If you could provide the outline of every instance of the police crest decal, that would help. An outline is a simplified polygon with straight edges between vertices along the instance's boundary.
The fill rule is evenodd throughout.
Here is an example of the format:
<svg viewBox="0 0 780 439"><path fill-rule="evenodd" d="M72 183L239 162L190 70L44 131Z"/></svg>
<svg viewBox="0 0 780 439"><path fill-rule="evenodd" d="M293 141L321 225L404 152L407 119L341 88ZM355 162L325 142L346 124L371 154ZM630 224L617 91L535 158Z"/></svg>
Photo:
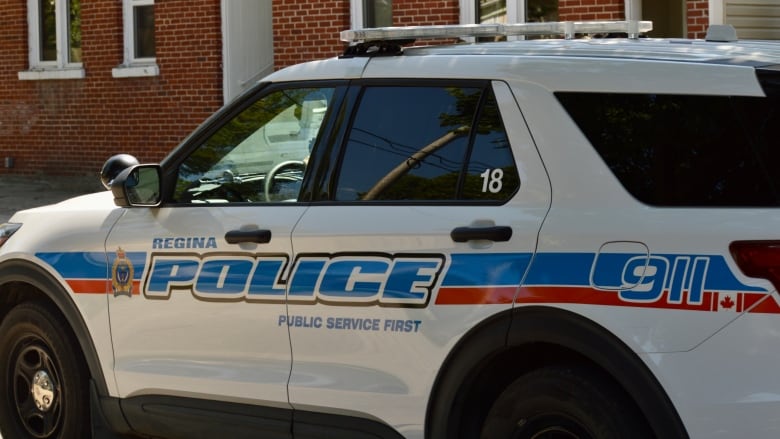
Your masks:
<svg viewBox="0 0 780 439"><path fill-rule="evenodd" d="M116 258L112 267L112 286L115 297L122 295L132 297L132 291L134 272L134 268L131 262L126 256L126 252L119 246L116 253Z"/></svg>

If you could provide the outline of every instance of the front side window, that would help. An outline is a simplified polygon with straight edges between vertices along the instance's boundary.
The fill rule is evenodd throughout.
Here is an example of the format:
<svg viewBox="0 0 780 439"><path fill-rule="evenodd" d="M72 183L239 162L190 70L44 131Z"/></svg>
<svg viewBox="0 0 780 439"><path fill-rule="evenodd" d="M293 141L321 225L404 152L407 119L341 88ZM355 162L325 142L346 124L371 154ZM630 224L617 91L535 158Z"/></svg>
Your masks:
<svg viewBox="0 0 780 439"><path fill-rule="evenodd" d="M503 201L512 196L519 185L519 179L511 151L492 90L488 87L436 86L369 86L364 89L344 150L336 191L336 201L418 201L459 202L471 200Z"/></svg>
<svg viewBox="0 0 780 439"><path fill-rule="evenodd" d="M558 92L557 98L626 190L641 202L655 206L701 207L780 207L780 178L771 165L780 161L780 150L776 147L780 132L780 100L777 96L759 97Z"/></svg>
<svg viewBox="0 0 780 439"><path fill-rule="evenodd" d="M174 203L233 203L288 202L297 200L308 158L334 94L334 88L301 88L277 90L260 98L228 120L202 142L180 165L174 195Z"/></svg>
<svg viewBox="0 0 780 439"><path fill-rule="evenodd" d="M81 45L81 9L80 0L28 0L29 28L29 62L31 71L66 69L77 69L81 67L82 58ZM38 79L37 77L20 75L20 79Z"/></svg>

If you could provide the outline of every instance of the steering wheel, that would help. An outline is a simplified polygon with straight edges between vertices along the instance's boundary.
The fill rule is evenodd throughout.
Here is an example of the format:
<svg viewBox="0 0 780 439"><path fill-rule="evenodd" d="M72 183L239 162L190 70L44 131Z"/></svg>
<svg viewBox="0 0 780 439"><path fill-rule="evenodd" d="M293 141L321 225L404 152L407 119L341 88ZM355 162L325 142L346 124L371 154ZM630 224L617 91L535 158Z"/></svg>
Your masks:
<svg viewBox="0 0 780 439"><path fill-rule="evenodd" d="M304 169L305 171L306 164L304 161L293 160L282 162L273 167L267 174L264 181L264 193L266 201L269 202L271 201L270 195L270 191L273 186L273 182L277 174L278 174L283 170L287 168L300 168L302 176Z"/></svg>

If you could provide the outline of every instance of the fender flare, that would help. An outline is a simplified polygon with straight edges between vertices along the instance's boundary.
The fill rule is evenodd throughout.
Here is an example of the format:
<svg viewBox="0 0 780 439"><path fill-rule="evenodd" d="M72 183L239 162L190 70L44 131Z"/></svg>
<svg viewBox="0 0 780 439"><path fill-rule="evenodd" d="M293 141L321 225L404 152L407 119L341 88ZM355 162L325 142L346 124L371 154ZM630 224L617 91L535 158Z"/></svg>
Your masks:
<svg viewBox="0 0 780 439"><path fill-rule="evenodd" d="M498 314L476 327L460 340L444 362L435 381L426 416L426 438L444 438L457 429L464 402L463 392L468 393L484 365L496 356L511 349L538 344L554 345L587 359L610 375L628 394L637 405L658 437L665 438L688 438L687 432L673 404L657 379L640 357L621 340L602 326L578 314L562 309L545 306L524 306Z"/></svg>
<svg viewBox="0 0 780 439"><path fill-rule="evenodd" d="M108 387L106 381L92 337L83 318L71 296L52 275L30 261L15 259L3 262L0 266L0 286L13 282L19 282L31 285L43 293L57 308L63 315L76 337L98 394L102 396L109 396Z"/></svg>

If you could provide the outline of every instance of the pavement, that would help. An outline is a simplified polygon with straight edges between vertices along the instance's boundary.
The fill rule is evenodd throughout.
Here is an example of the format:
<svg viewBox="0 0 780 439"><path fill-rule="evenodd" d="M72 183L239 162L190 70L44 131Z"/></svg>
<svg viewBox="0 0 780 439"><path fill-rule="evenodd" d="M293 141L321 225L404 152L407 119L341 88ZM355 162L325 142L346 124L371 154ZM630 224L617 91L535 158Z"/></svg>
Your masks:
<svg viewBox="0 0 780 439"><path fill-rule="evenodd" d="M38 175L20 176L16 175L0 174L0 223L6 222L16 211L55 203L76 196L104 190L97 173L93 176L79 176L69 177Z"/></svg>

